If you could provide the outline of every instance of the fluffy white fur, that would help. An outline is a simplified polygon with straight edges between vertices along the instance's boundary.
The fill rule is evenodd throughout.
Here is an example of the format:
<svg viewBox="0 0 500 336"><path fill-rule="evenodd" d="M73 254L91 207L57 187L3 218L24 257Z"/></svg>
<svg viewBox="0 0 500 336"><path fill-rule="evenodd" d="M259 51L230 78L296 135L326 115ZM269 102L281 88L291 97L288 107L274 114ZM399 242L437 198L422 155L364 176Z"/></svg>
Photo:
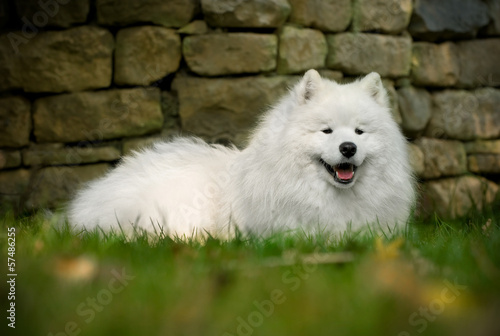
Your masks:
<svg viewBox="0 0 500 336"><path fill-rule="evenodd" d="M349 227L357 229L372 223L392 227L406 222L414 201L414 189L411 171L407 156L406 141L391 116L386 92L377 73L372 73L354 83L343 85L321 78L316 71L310 70L288 95L274 108L264 115L250 140L248 147L241 151L217 145L210 145L196 138L180 138L170 142L157 143L154 147L125 158L119 166L102 178L91 183L79 193L70 205L70 220L76 227L115 229L129 230L134 226L153 232L163 231L173 235L181 236L207 232L220 237L229 234L234 226L245 232L264 234L276 229L323 228L332 231L342 231ZM352 183L346 184L337 182L319 159L332 166L346 162L357 166ZM338 147L345 142L352 142L358 147L355 155L349 158L342 155ZM356 129L365 132L357 135Z"/></svg>

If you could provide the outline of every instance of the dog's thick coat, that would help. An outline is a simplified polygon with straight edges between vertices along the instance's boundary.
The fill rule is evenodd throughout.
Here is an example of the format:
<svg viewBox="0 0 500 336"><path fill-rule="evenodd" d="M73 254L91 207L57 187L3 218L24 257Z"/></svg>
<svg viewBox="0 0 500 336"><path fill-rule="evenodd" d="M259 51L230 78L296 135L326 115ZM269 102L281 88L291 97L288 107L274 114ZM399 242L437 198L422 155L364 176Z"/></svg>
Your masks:
<svg viewBox="0 0 500 336"><path fill-rule="evenodd" d="M102 178L91 183L79 193L69 206L70 222L77 226L91 229L98 225L105 230L111 228L129 230L134 226L153 232L162 231L181 236L207 232L217 236L226 235L231 227L263 234L276 229L323 228L332 231L341 231L351 226L354 230L375 223L383 227L405 224L414 201L414 188L407 152L406 141L390 113L387 94L377 73L371 73L359 81L343 85L321 78L316 71L310 70L281 102L264 115L244 150L208 144L196 138L179 138L170 142L156 143L154 147L125 158L119 166Z"/></svg>

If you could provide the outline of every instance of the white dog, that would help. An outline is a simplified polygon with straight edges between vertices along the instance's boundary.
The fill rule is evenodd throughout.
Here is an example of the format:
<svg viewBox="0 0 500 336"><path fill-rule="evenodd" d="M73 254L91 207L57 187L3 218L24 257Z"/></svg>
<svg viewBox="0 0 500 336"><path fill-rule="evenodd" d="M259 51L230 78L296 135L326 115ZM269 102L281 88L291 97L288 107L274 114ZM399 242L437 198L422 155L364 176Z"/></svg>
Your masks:
<svg viewBox="0 0 500 336"><path fill-rule="evenodd" d="M185 236L206 232L219 237L227 234L229 229L237 227L242 231L264 234L273 230L324 228L331 231L342 231L348 228L357 229L370 224L377 224L383 228L405 224L414 202L414 184L407 154L406 141L390 113L387 95L378 74L372 73L358 81L345 85L324 79L314 70L309 70L303 78L279 104L264 115L250 140L248 147L241 151L219 145L210 145L196 138L180 138L170 142L156 143L154 147L125 158L119 166L102 178L91 183L77 195L70 206L70 222L79 227L129 230L134 226L153 232L163 231L172 235Z"/></svg>

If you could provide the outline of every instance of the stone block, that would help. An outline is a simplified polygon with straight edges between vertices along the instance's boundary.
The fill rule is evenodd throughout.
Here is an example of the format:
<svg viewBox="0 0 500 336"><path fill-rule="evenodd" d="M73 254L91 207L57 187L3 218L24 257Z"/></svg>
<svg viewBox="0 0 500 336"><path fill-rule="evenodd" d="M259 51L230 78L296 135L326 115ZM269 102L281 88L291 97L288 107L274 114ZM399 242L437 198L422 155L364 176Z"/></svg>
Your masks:
<svg viewBox="0 0 500 336"><path fill-rule="evenodd" d="M211 34L185 37L183 41L183 55L190 69L197 74L204 76L217 76L234 74L255 73L274 70L276 68L277 48L278 50L277 37L273 35L249 33L231 33L227 34Z"/></svg>
<svg viewBox="0 0 500 336"><path fill-rule="evenodd" d="M287 0L247 0L243 1L225 0L202 0L201 4L204 16L209 25L216 27L232 27L255 28L271 28L281 26L287 19L291 11L291 7Z"/></svg>
<svg viewBox="0 0 500 336"><path fill-rule="evenodd" d="M467 142L464 144L467 154L500 154L500 140L476 140L478 141Z"/></svg>
<svg viewBox="0 0 500 336"><path fill-rule="evenodd" d="M485 26L489 23L488 7L482 0L443 0L439 1L429 0L416 0L414 4L413 15L408 29L412 36L422 40L432 41L462 38L473 38L477 33L480 28Z"/></svg>
<svg viewBox="0 0 500 336"><path fill-rule="evenodd" d="M423 132L430 119L432 111L432 96L425 90L409 86L407 87L403 87L397 90L398 95L399 109L401 114L402 120L401 126L406 134L412 137L417 137Z"/></svg>
<svg viewBox="0 0 500 336"><path fill-rule="evenodd" d="M470 172L484 174L500 174L500 154L473 154L468 156L468 168Z"/></svg>
<svg viewBox="0 0 500 336"><path fill-rule="evenodd" d="M12 206L17 209L21 208L21 201L25 196L30 182L31 172L26 169L18 169L16 170L0 171L0 210L7 205Z"/></svg>
<svg viewBox="0 0 500 336"><path fill-rule="evenodd" d="M103 25L118 26L123 26L136 23L152 23L168 27L180 28L190 22L199 11L199 0L144 0L140 1L128 0L96 0L97 17L98 23Z"/></svg>
<svg viewBox="0 0 500 336"><path fill-rule="evenodd" d="M467 171L467 159L465 149L462 143L458 141L434 139L424 137L416 140L415 143L424 154L424 170L420 176L423 178L427 179L451 176L465 174Z"/></svg>
<svg viewBox="0 0 500 336"><path fill-rule="evenodd" d="M151 137L131 138L123 140L123 155L129 155L134 151L138 151L151 147L154 143L159 142L163 139L161 136L153 136Z"/></svg>
<svg viewBox="0 0 500 336"><path fill-rule="evenodd" d="M114 73L114 82L119 85L148 85L174 72L178 69L181 58L181 43L180 36L173 30L163 27L144 26L122 29L117 33L116 42Z"/></svg>
<svg viewBox="0 0 500 336"><path fill-rule="evenodd" d="M462 140L489 139L500 138L500 113L498 113L498 106L500 106L500 91L492 88L482 88L474 91L454 90L449 90L433 93L433 110L431 118L425 132L426 136L433 137L441 137Z"/></svg>
<svg viewBox="0 0 500 336"><path fill-rule="evenodd" d="M161 129L163 124L163 117L160 105L160 91L156 88L136 88L134 89L127 89L77 93L46 97L36 100L34 104L34 133L38 142L80 142L85 144L91 142L130 136L147 134Z"/></svg>
<svg viewBox="0 0 500 336"><path fill-rule="evenodd" d="M22 153L24 165L29 166L65 165L73 165L85 163L108 162L118 160L121 155L121 151L117 145L97 146L92 146L90 143L85 146L78 147L76 146L69 147L62 144L33 144L28 148L24 149Z"/></svg>
<svg viewBox="0 0 500 336"><path fill-rule="evenodd" d="M398 100L398 96L394 85L394 81L393 81L389 79L382 79L382 82L385 89L386 89L389 101L390 111L392 115L395 122L399 125L401 125L402 121L401 113L400 112Z"/></svg>
<svg viewBox="0 0 500 336"><path fill-rule="evenodd" d="M22 89L27 92L55 92L80 91L108 87L111 82L112 71L113 35L108 31L101 28L89 26L82 26L66 30L42 32L18 45L12 41L16 38L23 38L21 32L12 32L0 38L0 65L0 74L6 76L6 80L0 86L0 90L13 89Z"/></svg>
<svg viewBox="0 0 500 336"><path fill-rule="evenodd" d="M486 33L487 35L498 36L500 35L500 1L496 0L485 0L485 2L488 6L489 10L490 22L488 26L487 25Z"/></svg>
<svg viewBox="0 0 500 336"><path fill-rule="evenodd" d="M412 12L412 0L354 0L353 26L353 30L357 32L362 31L379 31L391 34L397 34L405 30L408 25L409 24Z"/></svg>
<svg viewBox="0 0 500 336"><path fill-rule="evenodd" d="M425 156L421 149L416 145L412 143L408 143L408 152L410 163L410 164L415 175L420 177L424 174L425 170Z"/></svg>
<svg viewBox="0 0 500 336"><path fill-rule="evenodd" d="M492 39L457 42L457 45L460 68L460 75L457 83L459 87L470 88L480 86L500 86L500 69L499 65L500 45L500 38Z"/></svg>
<svg viewBox="0 0 500 336"><path fill-rule="evenodd" d="M332 80L339 83L343 81L343 73L339 71L324 69L319 69L318 71L321 77L327 79Z"/></svg>
<svg viewBox="0 0 500 336"><path fill-rule="evenodd" d="M315 28L325 32L338 32L345 31L348 27L351 21L352 15L352 7L351 0L288 0L292 7L289 21L303 26Z"/></svg>
<svg viewBox="0 0 500 336"><path fill-rule="evenodd" d="M15 168L20 166L22 162L21 157L21 152L18 150L10 150L0 149L0 169L2 169Z"/></svg>
<svg viewBox="0 0 500 336"><path fill-rule="evenodd" d="M383 77L395 78L409 75L410 71L411 51L412 40L408 37L384 36L383 35L355 33L342 33L333 35L327 35L327 40L329 52L327 58L327 67L332 69L339 70L346 74L353 75L361 75L376 71Z"/></svg>
<svg viewBox="0 0 500 336"><path fill-rule="evenodd" d="M15 2L17 11L19 17L25 17L27 21L33 24L39 28L44 28L45 26L56 27L62 27L67 28L76 24L81 24L86 22L90 7L90 0L67 1L45 0L24 0Z"/></svg>
<svg viewBox="0 0 500 336"><path fill-rule="evenodd" d="M28 145L30 136L31 126L31 103L26 99L19 96L8 97L0 98L0 147L20 147Z"/></svg>
<svg viewBox="0 0 500 336"><path fill-rule="evenodd" d="M19 68L19 49L16 40L20 35L20 32L12 32L7 34L0 34L0 76L2 79L0 82L0 91L15 89L19 89L23 86L18 72ZM23 42L28 40L24 39Z"/></svg>
<svg viewBox="0 0 500 336"><path fill-rule="evenodd" d="M280 33L279 38L279 53L277 68L277 72L281 74L288 74L301 73L310 69L323 68L325 65L325 61L328 50L325 37L320 31L306 28L297 28L289 26L285 26Z"/></svg>
<svg viewBox="0 0 500 336"><path fill-rule="evenodd" d="M161 108L164 118L163 130L174 130L179 131L180 127L179 122L179 102L177 96L171 92L167 91L161 91Z"/></svg>
<svg viewBox="0 0 500 336"><path fill-rule="evenodd" d="M460 64L458 56L458 50L455 44L448 42L440 44L436 44L425 42L418 42L413 44L413 48L411 62L412 68L411 77L413 84L421 86L432 86L439 87L454 86L458 81L460 74Z"/></svg>
<svg viewBox="0 0 500 336"><path fill-rule="evenodd" d="M29 194L27 198L25 206L29 209L34 209L42 207L53 208L63 205L63 203L69 200L84 183L102 176L112 167L108 164L97 164L95 165L90 165L67 167L49 167L38 170L35 174L30 184Z"/></svg>
<svg viewBox="0 0 500 336"><path fill-rule="evenodd" d="M442 219L455 218L467 215L471 211L477 210L480 211L492 203L498 194L499 190L499 186L495 183L481 177L469 176L464 176L456 178L450 178L425 182L422 186L422 195L420 208L423 215L432 216L436 212Z"/></svg>
<svg viewBox="0 0 500 336"><path fill-rule="evenodd" d="M192 35L199 35L208 33L209 30L207 25L205 21L201 20L196 20L192 22L191 22L185 26L184 26L177 31L179 34Z"/></svg>
<svg viewBox="0 0 500 336"><path fill-rule="evenodd" d="M190 77L178 77L174 80L173 87L178 93L180 108L180 115L183 131L204 137L207 141L224 143L231 142L240 145L244 143L248 134L248 130L255 125L258 116L279 98L287 92L288 87L297 82L299 77L276 76L278 77L247 77L231 79L209 79Z"/></svg>

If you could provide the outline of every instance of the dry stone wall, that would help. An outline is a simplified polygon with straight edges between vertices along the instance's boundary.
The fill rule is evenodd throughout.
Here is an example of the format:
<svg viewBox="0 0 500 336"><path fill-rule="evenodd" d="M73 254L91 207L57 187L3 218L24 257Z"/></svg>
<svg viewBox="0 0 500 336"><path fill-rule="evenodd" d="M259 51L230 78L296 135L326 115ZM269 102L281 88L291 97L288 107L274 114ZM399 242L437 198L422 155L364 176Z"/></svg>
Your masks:
<svg viewBox="0 0 500 336"><path fill-rule="evenodd" d="M346 83L373 70L379 72L389 93L394 117L408 138L412 165L420 182L419 212L427 216L435 211L442 217L462 216L473 208L483 208L498 199L500 175L500 0L266 0L27 0L12 2L0 0L0 200L2 209L12 206L19 211L61 206L83 182L100 176L131 151L173 134L196 135L211 141L244 145L248 133L260 114L276 101L308 68L317 68L324 77Z"/></svg>

